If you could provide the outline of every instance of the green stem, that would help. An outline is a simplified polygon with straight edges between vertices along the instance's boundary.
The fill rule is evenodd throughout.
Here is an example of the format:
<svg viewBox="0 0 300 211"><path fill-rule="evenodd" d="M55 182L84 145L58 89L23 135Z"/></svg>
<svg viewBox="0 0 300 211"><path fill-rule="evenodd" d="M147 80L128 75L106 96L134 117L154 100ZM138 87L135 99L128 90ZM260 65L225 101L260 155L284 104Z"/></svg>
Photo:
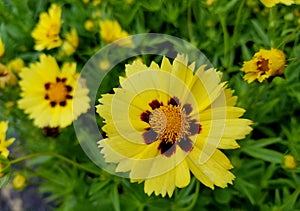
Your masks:
<svg viewBox="0 0 300 211"><path fill-rule="evenodd" d="M190 205L186 207L185 210L192 210L192 208L196 205L199 193L200 187L200 182L198 181L196 181L196 186L195 193L193 199L193 200Z"/></svg>
<svg viewBox="0 0 300 211"><path fill-rule="evenodd" d="M281 48L283 49L285 44L291 40L293 40L294 37L298 38L299 37L295 35L299 32L300 28L300 25L298 25L292 33L285 37L281 43L279 44L277 48L278 48L278 49L282 47L280 46L284 46Z"/></svg>
<svg viewBox="0 0 300 211"><path fill-rule="evenodd" d="M218 15L219 17L223 33L224 45L224 67L227 68L229 67L230 58L229 51L229 46L230 42L228 32L226 27L226 23L225 16L224 14L220 14Z"/></svg>
<svg viewBox="0 0 300 211"><path fill-rule="evenodd" d="M15 164L21 162L25 160L31 159L36 157L45 156L49 156L57 158L66 162L76 167L85 171L96 175L100 175L100 173L99 172L88 168L82 165L75 162L74 161L63 156L55 153L53 152L39 152L41 153L37 153L26 155L22 157L10 161L11 164Z"/></svg>
<svg viewBox="0 0 300 211"><path fill-rule="evenodd" d="M191 5L189 1L188 2L187 20L187 25L189 38L192 43L194 39L193 36L192 21L191 22L192 16Z"/></svg>
<svg viewBox="0 0 300 211"><path fill-rule="evenodd" d="M233 42L233 46L236 46L237 42L237 35L239 31L239 26L242 15L242 14L244 7L245 0L242 0L240 3L237 14L234 27L232 42Z"/></svg>

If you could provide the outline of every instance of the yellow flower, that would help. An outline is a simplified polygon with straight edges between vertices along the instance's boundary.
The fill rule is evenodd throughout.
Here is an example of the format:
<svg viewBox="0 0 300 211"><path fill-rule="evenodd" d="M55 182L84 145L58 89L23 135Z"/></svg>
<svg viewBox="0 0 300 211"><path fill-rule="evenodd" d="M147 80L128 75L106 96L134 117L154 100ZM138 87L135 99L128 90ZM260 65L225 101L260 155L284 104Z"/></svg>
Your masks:
<svg viewBox="0 0 300 211"><path fill-rule="evenodd" d="M94 22L93 21L89 19L90 20L85 21L84 26L85 29L90 32L94 30L92 29L96 26L94 26Z"/></svg>
<svg viewBox="0 0 300 211"><path fill-rule="evenodd" d="M296 167L296 163L295 158L291 155L287 155L285 156L284 157L284 166L289 169L295 169Z"/></svg>
<svg viewBox="0 0 300 211"><path fill-rule="evenodd" d="M7 85L5 84L9 84L13 85L17 83L17 79L15 75L4 65L0 63L0 88L3 88Z"/></svg>
<svg viewBox="0 0 300 211"><path fill-rule="evenodd" d="M26 179L23 175L19 174L15 175L17 176L14 176L12 183L14 188L20 190L22 190L26 185Z"/></svg>
<svg viewBox="0 0 300 211"><path fill-rule="evenodd" d="M32 36L35 40L35 47L34 45L35 50L42 50L46 48L47 50L61 46L62 42L62 41L59 35L61 27L62 22L61 17L61 7L56 4L52 4L48 11L48 13L44 12L40 14L39 21L36 27L32 32Z"/></svg>
<svg viewBox="0 0 300 211"><path fill-rule="evenodd" d="M286 5L290 5L296 2L293 1L295 0L261 0L262 3L267 7L272 7L276 5L277 4L281 3Z"/></svg>
<svg viewBox="0 0 300 211"><path fill-rule="evenodd" d="M122 38L128 37L130 35L125 31L123 30L117 21L107 20L103 20L105 21L100 21L99 25L100 27L100 34L102 38L105 42L109 43L113 42ZM132 43L131 39L129 40L124 40L127 42L120 42L116 44L118 44L124 46L133 47L133 43Z"/></svg>
<svg viewBox="0 0 300 211"><path fill-rule="evenodd" d="M75 28L72 28L68 34L67 32L66 39L63 43L62 47L61 47L63 52L68 56L72 55L76 50L79 44L79 40L77 32Z"/></svg>
<svg viewBox="0 0 300 211"><path fill-rule="evenodd" d="M21 72L21 71L24 66L24 62L21 58L17 58L12 60L7 64L7 68L11 71L16 72L18 73Z"/></svg>
<svg viewBox="0 0 300 211"><path fill-rule="evenodd" d="M3 42L1 36L0 38L0 57L2 57L4 55L5 51L5 46Z"/></svg>
<svg viewBox="0 0 300 211"><path fill-rule="evenodd" d="M13 138L9 138L11 139L6 140L6 133L8 126L8 122L4 121L1 121L0 124L0 155L5 156L3 157L7 158L9 154L9 150L6 148L8 147L13 143L15 139Z"/></svg>
<svg viewBox="0 0 300 211"><path fill-rule="evenodd" d="M101 61L100 59L99 66L100 70L104 71L108 70L111 66L110 62L108 62L110 61L106 59L102 59Z"/></svg>
<svg viewBox="0 0 300 211"><path fill-rule="evenodd" d="M54 128L59 127L63 128L71 124L73 120L77 118L82 113L86 112L89 107L88 89L83 87L85 85L77 82L79 74L76 71L76 63L63 63L61 71L54 57L43 54L40 57L40 62L33 63L28 68L24 68L20 74L21 79L20 82L20 86L22 91L21 96L22 97L18 102L19 107L34 120L34 124L41 128L48 127Z"/></svg>
<svg viewBox="0 0 300 211"><path fill-rule="evenodd" d="M245 61L241 70L245 72L246 74L243 78L249 82L247 83L250 83L257 79L260 83L261 82L268 78L272 76L280 75L283 73L285 66L285 55L281 50L277 49L273 49L269 50L261 49L259 52L255 53L255 54L250 61Z"/></svg>
<svg viewBox="0 0 300 211"><path fill-rule="evenodd" d="M121 88L114 89L115 94L103 94L96 111L105 119L103 129L108 138L99 141L98 143L106 162L118 163L116 172L128 172L132 182L144 182L144 191L150 196L153 192L164 197L167 193L171 197L176 187L182 188L187 186L190 182L190 172L205 185L213 189L215 185L224 188L233 181L235 177L229 170L232 166L229 160L219 149L232 149L240 147L235 140L244 138L251 130L251 121L246 119L238 119L245 111L241 108L235 107L237 97L232 96L233 91L227 88L226 83L220 83L220 76L213 67L205 71L205 65L200 66L194 73L195 63L188 66L188 59L182 55L178 55L172 65L167 58L163 58L161 66L152 61L150 67L138 62L126 65L126 77L120 77Z"/></svg>
<svg viewBox="0 0 300 211"><path fill-rule="evenodd" d="M92 6L96 6L99 5L101 2L101 0L93 0L92 4L94 5Z"/></svg>
<svg viewBox="0 0 300 211"><path fill-rule="evenodd" d="M0 179L5 175L2 171L4 170L4 166L1 161L0 159Z"/></svg>

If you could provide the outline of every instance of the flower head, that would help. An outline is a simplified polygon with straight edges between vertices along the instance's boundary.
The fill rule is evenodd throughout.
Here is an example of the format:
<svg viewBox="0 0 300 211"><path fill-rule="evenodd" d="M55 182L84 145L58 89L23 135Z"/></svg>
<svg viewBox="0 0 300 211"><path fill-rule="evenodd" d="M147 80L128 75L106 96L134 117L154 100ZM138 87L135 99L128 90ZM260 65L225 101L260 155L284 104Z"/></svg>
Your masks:
<svg viewBox="0 0 300 211"><path fill-rule="evenodd" d="M58 47L62 44L62 41L59 35L61 27L62 22L61 17L61 7L56 4L52 4L48 11L48 13L44 12L40 14L39 21L37 25L34 30L33 30L31 35L35 40L35 47L34 45L35 50L42 50L46 48L47 50Z"/></svg>
<svg viewBox="0 0 300 211"><path fill-rule="evenodd" d="M85 21L84 26L84 27L87 31L92 32L95 26L94 21L90 19L89 19Z"/></svg>
<svg viewBox="0 0 300 211"><path fill-rule="evenodd" d="M195 63L189 65L186 57L178 55L172 65L167 58L163 58L161 66L152 62L149 68L140 62L134 62L126 66L126 77L120 77L121 88L114 89L115 94L103 94L96 111L105 119L105 124L102 129L108 137L98 142L106 161L118 163L116 172L128 172L132 182L145 182L144 189L148 196L152 194L165 196L167 194L171 197L176 187L182 188L190 184L190 171L204 184L213 189L215 185L223 188L230 184L235 177L229 170L232 166L229 160L219 149L231 149L240 147L235 140L244 138L251 130L249 126L250 120L238 118L244 113L243 109L234 107L237 98L232 96L233 91L227 88L226 84L220 82L219 74L212 68L205 70L205 65L200 66L194 73Z"/></svg>
<svg viewBox="0 0 300 211"><path fill-rule="evenodd" d="M0 57L2 57L4 55L5 51L5 46L3 42L1 36L0 38Z"/></svg>
<svg viewBox="0 0 300 211"><path fill-rule="evenodd" d="M267 7L272 7L276 5L277 4L281 3L286 5L290 5L296 2L293 1L295 0L261 0L262 3Z"/></svg>
<svg viewBox="0 0 300 211"><path fill-rule="evenodd" d="M13 179L12 183L14 188L18 190L22 190L26 185L26 178L21 174L16 174Z"/></svg>
<svg viewBox="0 0 300 211"><path fill-rule="evenodd" d="M285 66L285 55L282 51L277 49L273 49L269 50L261 49L259 52L255 53L255 54L250 61L245 61L241 70L245 72L246 74L243 79L247 80L249 84L250 83L257 79L260 83L261 82L268 78L272 76L280 75L283 73Z"/></svg>
<svg viewBox="0 0 300 211"><path fill-rule="evenodd" d="M77 32L75 28L72 28L68 34L67 32L66 39L63 43L61 48L65 55L66 54L68 56L72 55L76 50L79 44L79 40Z"/></svg>
<svg viewBox="0 0 300 211"><path fill-rule="evenodd" d="M0 88L3 88L7 85L5 84L9 84L13 85L16 84L17 80L16 76L11 72L9 68L4 65L0 63Z"/></svg>
<svg viewBox="0 0 300 211"><path fill-rule="evenodd" d="M126 31L122 30L121 26L120 25L117 21L107 20L103 20L105 21L100 21L99 25L100 27L100 34L102 38L105 42L110 43L122 38L128 37L129 35ZM125 45L132 48L133 44L130 39L128 43L118 43L121 45Z"/></svg>
<svg viewBox="0 0 300 211"><path fill-rule="evenodd" d="M40 62L32 63L29 68L24 68L20 74L21 79L20 84L22 92L21 95L22 99L20 99L18 103L20 108L25 110L23 111L28 114L31 119L34 119L34 124L41 128L46 127L59 127L63 128L71 124L73 120L77 118L82 113L86 112L89 107L88 89L83 87L83 84L77 82L79 74L75 72L76 70L76 63L64 63L61 69L59 68L55 58L42 54L40 57Z"/></svg>
<svg viewBox="0 0 300 211"><path fill-rule="evenodd" d="M290 155L286 155L285 157L284 155L284 166L289 169L295 169L296 167L296 162L294 156Z"/></svg>
<svg viewBox="0 0 300 211"><path fill-rule="evenodd" d="M6 133L8 126L8 122L4 121L1 121L0 124L0 155L5 156L3 157L7 158L9 154L9 150L6 148L8 147L13 143L15 139L13 138L9 138L11 139L6 140Z"/></svg>

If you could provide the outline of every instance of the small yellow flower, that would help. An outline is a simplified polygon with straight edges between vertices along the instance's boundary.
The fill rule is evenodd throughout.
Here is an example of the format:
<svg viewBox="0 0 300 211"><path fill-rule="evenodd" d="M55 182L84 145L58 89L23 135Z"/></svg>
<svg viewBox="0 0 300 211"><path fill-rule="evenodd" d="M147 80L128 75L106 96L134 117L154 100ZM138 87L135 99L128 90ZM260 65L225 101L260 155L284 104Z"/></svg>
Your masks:
<svg viewBox="0 0 300 211"><path fill-rule="evenodd" d="M26 178L21 174L16 174L18 175L14 176L12 183L14 188L18 190L22 190L26 185Z"/></svg>
<svg viewBox="0 0 300 211"><path fill-rule="evenodd" d="M84 26L85 29L90 32L94 30L92 29L96 26L95 25L93 21L89 19L90 20L85 21Z"/></svg>
<svg viewBox="0 0 300 211"><path fill-rule="evenodd" d="M103 71L104 71L108 70L111 66L110 62L108 61L110 60L102 59L99 63L99 69Z"/></svg>
<svg viewBox="0 0 300 211"><path fill-rule="evenodd" d="M5 46L3 42L1 36L0 38L0 57L2 57L4 55L5 51Z"/></svg>
<svg viewBox="0 0 300 211"><path fill-rule="evenodd" d="M149 195L153 194L171 197L176 187L181 188L186 187L190 182L192 172L195 177L205 185L213 189L215 185L219 187L224 188L234 180L235 176L229 171L233 166L221 149L234 149L240 147L235 140L244 138L251 130L251 120L240 118L246 110L235 106L237 97L232 96L233 91L227 88L226 83L222 83L220 76L214 68L205 70L205 64L195 69L195 63L190 64L186 56L178 55L172 64L165 56L160 66L153 61L149 67L139 61L125 66L126 77L120 77L120 88L114 89L115 93L102 95L97 106L97 112L105 119L103 129L108 137L98 142L106 162L111 163L117 163L116 172L129 172L130 182L144 182L144 191Z"/></svg>
<svg viewBox="0 0 300 211"><path fill-rule="evenodd" d="M6 121L1 121L0 124L0 155L5 156L3 157L7 158L9 154L9 150L6 148L8 147L14 142L15 138L11 138L7 140L6 139L6 133L8 126L8 122Z"/></svg>
<svg viewBox="0 0 300 211"><path fill-rule="evenodd" d="M39 50L40 51L46 48L47 50L61 46L62 42L62 41L59 35L61 27L62 22L61 17L61 7L56 4L52 4L48 11L48 13L44 12L40 14L39 21L37 25L34 30L33 30L31 35L35 40L35 47L34 45L35 50Z"/></svg>
<svg viewBox="0 0 300 211"><path fill-rule="evenodd" d="M100 34L102 38L106 43L110 43L122 38L128 37L129 35L126 31L122 30L121 26L120 25L117 21L107 20L103 20L105 21L100 21L99 25L100 27ZM133 46L131 39L125 42L126 43L120 42L118 43L119 45L131 47Z"/></svg>
<svg viewBox="0 0 300 211"><path fill-rule="evenodd" d="M245 61L241 70L245 72L246 73L244 77L243 78L249 82L247 83L250 83L257 79L260 83L261 82L270 77L283 74L283 73L285 66L285 55L281 50L277 49L273 49L269 50L261 49L259 52L255 53L255 54L250 61Z"/></svg>
<svg viewBox="0 0 300 211"><path fill-rule="evenodd" d="M21 71L24 66L24 62L21 58L17 58L15 59L14 59L10 61L9 62L7 65L7 67L10 71L18 73L21 72Z"/></svg>
<svg viewBox="0 0 300 211"><path fill-rule="evenodd" d="M41 128L48 127L54 128L59 127L63 128L71 124L73 120L77 118L81 114L87 111L90 106L89 103L90 99L87 95L89 91L81 82L77 81L79 76L76 72L76 63L64 63L60 69L54 57L43 54L40 57L40 62L30 64L29 68L24 68L20 74L21 79L19 83L22 91L21 94L21 98L18 102L19 107L34 120L34 124Z"/></svg>
<svg viewBox="0 0 300 211"><path fill-rule="evenodd" d="M0 63L0 88L4 88L6 85L7 84L15 85L17 83L17 79L15 75L4 65Z"/></svg>
<svg viewBox="0 0 300 211"><path fill-rule="evenodd" d="M101 0L93 0L92 4L94 5L92 6L96 6L99 5L101 2Z"/></svg>
<svg viewBox="0 0 300 211"><path fill-rule="evenodd" d="M72 28L68 34L67 32L66 39L63 43L62 47L61 47L64 54L68 56L72 55L76 50L79 44L79 40L77 32L75 28Z"/></svg>
<svg viewBox="0 0 300 211"><path fill-rule="evenodd" d="M290 155L286 155L285 157L284 155L284 166L289 169L295 169L296 167L296 162L294 156Z"/></svg>
<svg viewBox="0 0 300 211"><path fill-rule="evenodd" d="M289 6L290 5L296 2L293 0L259 0L267 7L272 7L276 5L277 4L281 3Z"/></svg>
<svg viewBox="0 0 300 211"><path fill-rule="evenodd" d="M215 1L216 0L206 0L206 4L209 6L213 4Z"/></svg>

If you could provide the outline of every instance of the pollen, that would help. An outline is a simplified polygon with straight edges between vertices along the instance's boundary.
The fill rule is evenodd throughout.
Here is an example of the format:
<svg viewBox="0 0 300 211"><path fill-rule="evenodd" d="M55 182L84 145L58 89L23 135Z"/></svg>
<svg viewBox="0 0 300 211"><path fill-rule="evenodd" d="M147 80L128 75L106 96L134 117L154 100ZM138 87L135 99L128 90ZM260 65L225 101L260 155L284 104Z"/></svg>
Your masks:
<svg viewBox="0 0 300 211"><path fill-rule="evenodd" d="M66 80L66 78L56 78L56 82L54 83L47 83L45 84L45 88L46 92L45 99L50 101L51 108L52 107L54 107L59 104L61 106L65 106L67 101L67 99L72 99L72 97L70 94L71 90L72 92L72 87L68 85L65 84Z"/></svg>
<svg viewBox="0 0 300 211"><path fill-rule="evenodd" d="M168 142L174 143L184 136L189 135L189 120L185 112L181 110L179 106L175 106L170 104L170 105L165 106L161 106L153 111L150 116L150 120L149 123L151 127L158 135L159 139L163 141Z"/></svg>
<svg viewBox="0 0 300 211"><path fill-rule="evenodd" d="M268 59L264 59L262 58L261 60L257 62L257 66L260 71L264 73L270 70L269 69L268 63L269 65L269 61Z"/></svg>

